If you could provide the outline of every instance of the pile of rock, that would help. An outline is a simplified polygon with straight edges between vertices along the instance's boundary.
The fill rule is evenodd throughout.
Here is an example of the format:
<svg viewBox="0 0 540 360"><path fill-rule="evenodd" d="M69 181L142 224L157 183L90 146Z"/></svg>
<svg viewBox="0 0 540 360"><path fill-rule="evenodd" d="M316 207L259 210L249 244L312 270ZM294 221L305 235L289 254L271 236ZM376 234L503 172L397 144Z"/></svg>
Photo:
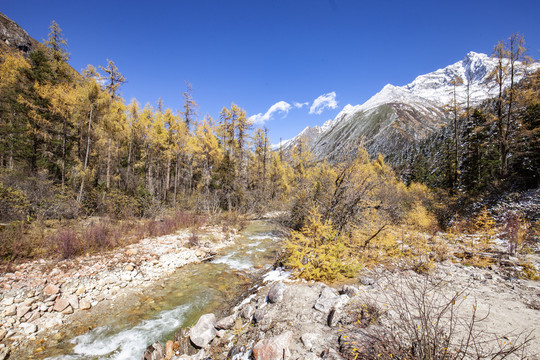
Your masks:
<svg viewBox="0 0 540 360"><path fill-rule="evenodd" d="M465 319L473 305L482 316L491 311L490 316L482 326L500 332L503 337L510 328L518 333L527 334L532 330L531 336L540 337L540 330L536 325L540 320L540 313L528 303L540 294L539 282L498 277L493 270L467 267L447 261L438 265L430 277L408 270L392 272L374 270L371 275L359 278L357 284L342 286L338 289L323 284L283 280L259 287L255 294L250 295L227 316L217 321L213 314L203 315L192 329L182 331L164 347L160 344L154 344L147 349L144 360L184 360L223 359L240 360L331 359L335 360L359 358L361 343L370 344L373 335L389 334L402 317L392 306L392 298L397 296L394 291L401 283L421 284L428 280L438 285L443 279L446 286L440 288L442 296L454 296L459 289L468 289L467 294L459 311L464 311ZM540 347L531 343L527 354L540 354ZM531 355L530 359L540 359Z"/></svg>
<svg viewBox="0 0 540 360"><path fill-rule="evenodd" d="M218 250L233 243L233 237L225 238L216 227L207 227L201 238L201 245L197 247L188 247L187 241L190 233L185 231L152 239L146 239L122 249L116 249L108 253L83 257L73 260L64 260L60 261L44 260L30 262L17 265L13 272L0 274L0 345L4 345L0 350L9 345L14 352L25 343L45 333L56 332L60 325L71 323L65 318L89 310L104 301L114 303L121 298L148 286L187 264L206 260L215 255ZM219 241L208 241L210 237Z"/></svg>

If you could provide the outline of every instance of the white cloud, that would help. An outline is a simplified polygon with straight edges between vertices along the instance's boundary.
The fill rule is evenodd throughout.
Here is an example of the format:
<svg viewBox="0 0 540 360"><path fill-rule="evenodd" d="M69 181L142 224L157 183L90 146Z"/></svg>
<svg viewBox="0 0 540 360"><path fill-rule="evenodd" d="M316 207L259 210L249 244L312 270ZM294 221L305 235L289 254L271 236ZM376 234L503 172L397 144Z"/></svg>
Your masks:
<svg viewBox="0 0 540 360"><path fill-rule="evenodd" d="M278 113L281 112L286 114L292 107L290 104L284 101L280 101L271 106L265 114L260 113L255 115L251 115L249 119L254 122L252 123L259 124L263 124L267 121L271 120L272 117L274 113Z"/></svg>
<svg viewBox="0 0 540 360"><path fill-rule="evenodd" d="M321 114L325 108L333 109L337 108L336 93L334 92L329 92L331 93L324 94L315 99L312 104L309 111L310 114Z"/></svg>
<svg viewBox="0 0 540 360"><path fill-rule="evenodd" d="M294 106L297 108L301 108L305 106L308 106L309 104L309 102L300 103L298 102L294 102Z"/></svg>

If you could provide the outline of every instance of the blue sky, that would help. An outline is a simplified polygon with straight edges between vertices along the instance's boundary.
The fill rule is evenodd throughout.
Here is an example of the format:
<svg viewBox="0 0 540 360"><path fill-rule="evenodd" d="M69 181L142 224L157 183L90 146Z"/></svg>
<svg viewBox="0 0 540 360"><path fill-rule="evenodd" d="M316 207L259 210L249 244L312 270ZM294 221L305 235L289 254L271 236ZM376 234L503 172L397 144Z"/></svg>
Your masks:
<svg viewBox="0 0 540 360"><path fill-rule="evenodd" d="M161 96L167 108L180 109L183 103L181 95L187 80L193 85L193 95L199 106L199 119L207 113L217 120L222 107L237 104L269 128L272 143L293 137L308 125L319 125L332 118L347 104L361 104L388 83L400 86L409 83L417 76L443 67L462 59L468 51L490 53L496 43L514 32L523 33L531 56L538 59L540 46L540 1L432 1L290 0L115 1L2 0L0 10L20 25L33 37L40 41L46 38L51 20L56 20L68 41L71 65L78 71L88 65L105 65L107 59L113 60L129 82L122 87L122 93L128 103L134 96L141 103L155 103Z"/></svg>

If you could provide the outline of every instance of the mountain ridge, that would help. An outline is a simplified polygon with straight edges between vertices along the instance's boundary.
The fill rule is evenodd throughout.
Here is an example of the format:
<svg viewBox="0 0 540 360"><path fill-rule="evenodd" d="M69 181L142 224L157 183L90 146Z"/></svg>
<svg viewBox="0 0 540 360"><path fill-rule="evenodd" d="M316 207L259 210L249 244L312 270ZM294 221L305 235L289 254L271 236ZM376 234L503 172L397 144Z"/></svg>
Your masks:
<svg viewBox="0 0 540 360"><path fill-rule="evenodd" d="M497 88L486 86L489 75L496 66L496 60L485 54L470 51L463 59L444 68L418 76L411 82L403 86L388 84L364 103L357 105L347 104L335 118L327 121L321 126L308 127L294 138L281 144L285 149L289 149L302 140L309 147L318 159L326 158L336 159L345 154L351 145L361 142L373 156L379 151L391 159L404 143L420 140L431 134L447 124L447 117L445 113L445 107L453 102L454 90L453 78L460 77L464 83L455 85L456 101L462 108L467 102L467 82L469 85L468 100L471 107L497 95ZM527 71L540 68L540 63L533 63L528 69L518 63L520 68L515 81L519 81ZM509 86L509 79L503 86Z"/></svg>

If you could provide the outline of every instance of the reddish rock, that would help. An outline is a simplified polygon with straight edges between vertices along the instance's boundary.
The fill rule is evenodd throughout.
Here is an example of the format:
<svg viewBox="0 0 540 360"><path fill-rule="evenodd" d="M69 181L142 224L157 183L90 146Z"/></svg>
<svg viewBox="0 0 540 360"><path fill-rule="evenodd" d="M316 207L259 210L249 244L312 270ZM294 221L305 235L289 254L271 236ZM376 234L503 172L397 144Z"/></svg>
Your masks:
<svg viewBox="0 0 540 360"><path fill-rule="evenodd" d="M80 303L79 301L79 308L82 310L88 310L92 307L90 302L84 299L81 299Z"/></svg>
<svg viewBox="0 0 540 360"><path fill-rule="evenodd" d="M284 360L289 359L291 355L290 353L289 346L292 336L292 332L288 331L278 336L262 340L257 343L253 349L253 356L255 360Z"/></svg>
<svg viewBox="0 0 540 360"><path fill-rule="evenodd" d="M67 299L69 303L73 309L78 309L79 307L79 303L77 295L73 294L67 297Z"/></svg>
<svg viewBox="0 0 540 360"><path fill-rule="evenodd" d="M29 306L25 305L22 305L17 307L17 317L21 318L29 312L31 308Z"/></svg>
<svg viewBox="0 0 540 360"><path fill-rule="evenodd" d="M67 308L70 304L68 300L63 298L58 298L60 299L57 299L53 307L53 310L59 312L61 312Z"/></svg>
<svg viewBox="0 0 540 360"><path fill-rule="evenodd" d="M170 360L173 357L174 353L173 347L174 345L173 341L170 340L166 342L165 349L165 358L166 360Z"/></svg>
<svg viewBox="0 0 540 360"><path fill-rule="evenodd" d="M53 284L49 284L43 289L43 293L47 296L50 296L58 294L60 290L59 287Z"/></svg>

